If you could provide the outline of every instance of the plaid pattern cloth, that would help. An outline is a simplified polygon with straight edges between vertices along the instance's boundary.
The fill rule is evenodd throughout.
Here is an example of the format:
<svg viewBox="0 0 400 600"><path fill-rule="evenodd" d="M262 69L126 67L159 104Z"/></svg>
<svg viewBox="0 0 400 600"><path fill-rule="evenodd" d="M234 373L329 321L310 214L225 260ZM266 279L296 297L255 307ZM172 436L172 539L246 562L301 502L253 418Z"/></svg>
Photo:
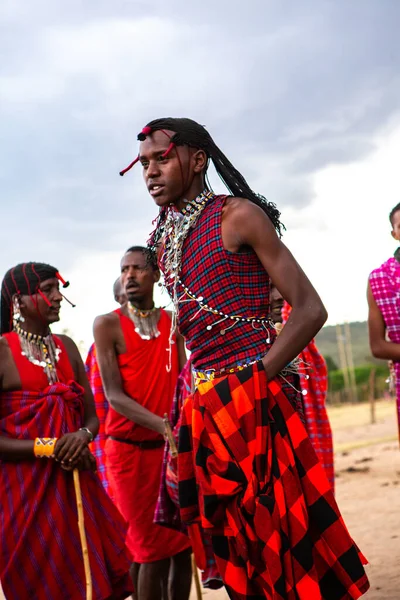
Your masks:
<svg viewBox="0 0 400 600"><path fill-rule="evenodd" d="M112 495L106 471L105 456L105 445L107 437L105 433L105 423L109 408L109 404L105 396L100 372L97 361L95 344L92 344L89 350L87 358L85 363L85 367L90 386L94 397L96 411L99 421L99 432L92 444L90 446L91 450L96 458L99 478L110 496Z"/></svg>
<svg viewBox="0 0 400 600"><path fill-rule="evenodd" d="M251 248L248 252L232 253L226 251L222 243L221 232L222 209L227 196L212 196L194 227L189 233L184 243L182 255L181 281L197 298L202 297L204 303L219 313L215 315L209 311L200 310L197 301L187 301L182 285L178 285L178 294L183 300L179 307L179 330L184 337L191 354L191 360L194 368L199 371L215 370L242 365L262 358L268 351L276 338L276 332L269 322L261 323L263 318L268 320L270 311L270 279L255 252ZM295 391L299 388L298 375L288 372L282 382L286 393L298 410L302 412L301 395ZM259 322L233 321L224 315L239 315L247 318L256 317ZM163 254L160 263L161 270L165 271ZM170 295L172 290L166 277L166 284Z"/></svg>
<svg viewBox="0 0 400 600"><path fill-rule="evenodd" d="M188 527L181 521L179 511L178 480L176 459L172 459L169 452L169 446L168 441L165 446L160 483L160 490L155 512L154 522L158 524L173 528L184 533L188 534ZM196 531L190 529L190 537L195 555L197 565L201 570L202 587L212 589L218 589L222 587L222 580L217 568L210 537L209 535L205 535L201 528L197 527ZM170 415L170 422L174 436L177 442L180 424L179 420L184 400L192 393L192 381L191 364L190 359L185 365L178 379ZM198 549L200 547L200 561Z"/></svg>
<svg viewBox="0 0 400 600"><path fill-rule="evenodd" d="M326 475L334 491L334 458L332 433L325 404L328 390L328 372L324 358L319 352L313 339L299 355L300 363L298 368L300 379L300 386L303 392L307 392L303 397L304 420L307 432ZM283 324L287 322L291 309L290 305L285 301L282 311Z"/></svg>
<svg viewBox="0 0 400 600"><path fill-rule="evenodd" d="M199 522L213 535L213 546L218 566L230 597L235 600L268 598L272 600L348 600L358 598L370 587L363 566L365 560L350 537L335 501L331 487L320 464L298 414L282 390L279 377L267 382L263 364L259 362L241 371L200 385L197 391L185 401L179 435L178 475L181 518L187 523Z"/></svg>
<svg viewBox="0 0 400 600"><path fill-rule="evenodd" d="M369 281L370 287L374 298L380 310L384 320L389 338L393 343L400 343L400 262L394 257L392 257L369 275ZM400 362L395 362L394 367L396 385L397 409L399 432L399 440L400 438Z"/></svg>

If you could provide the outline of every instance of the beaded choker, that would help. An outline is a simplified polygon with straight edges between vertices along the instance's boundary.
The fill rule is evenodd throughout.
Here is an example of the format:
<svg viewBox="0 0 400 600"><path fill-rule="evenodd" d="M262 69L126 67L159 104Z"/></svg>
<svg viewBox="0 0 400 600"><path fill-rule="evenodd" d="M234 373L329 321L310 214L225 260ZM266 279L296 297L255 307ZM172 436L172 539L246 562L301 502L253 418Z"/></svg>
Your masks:
<svg viewBox="0 0 400 600"><path fill-rule="evenodd" d="M196 223L199 217L207 204L215 195L211 192L205 189L198 197L191 201L186 202L186 206L179 212L175 210L170 210L167 215L165 227L166 232L164 254L164 263L166 276L176 289L181 266L183 244L190 230ZM177 299L173 297L175 308L177 311Z"/></svg>
<svg viewBox="0 0 400 600"><path fill-rule="evenodd" d="M142 310L137 308L130 302L128 302L128 314L134 324L136 333L144 340L149 340L157 338L160 334L158 328L158 324L160 317L160 309L155 307L149 310Z"/></svg>
<svg viewBox="0 0 400 600"><path fill-rule="evenodd" d="M34 365L43 368L50 384L57 382L58 378L56 367L61 349L57 347L51 332L46 336L42 336L30 333L21 328L19 324L15 323L14 328L19 337L22 351L21 354L27 358Z"/></svg>

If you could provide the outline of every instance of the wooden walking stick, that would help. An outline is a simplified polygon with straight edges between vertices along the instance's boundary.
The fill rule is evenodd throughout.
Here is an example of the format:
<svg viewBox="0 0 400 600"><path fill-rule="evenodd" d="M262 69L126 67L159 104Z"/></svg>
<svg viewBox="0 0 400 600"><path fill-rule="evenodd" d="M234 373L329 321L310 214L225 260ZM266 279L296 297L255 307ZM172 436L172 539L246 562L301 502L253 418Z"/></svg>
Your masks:
<svg viewBox="0 0 400 600"><path fill-rule="evenodd" d="M168 416L165 412L163 421L164 421L165 430L165 434L169 443L172 458L176 458L178 456L178 452L174 437L172 431Z"/></svg>
<svg viewBox="0 0 400 600"><path fill-rule="evenodd" d="M202 600L202 591L201 586L198 569L196 563L195 557L193 553L192 555L192 568L195 585L196 590L197 600Z"/></svg>
<svg viewBox="0 0 400 600"><path fill-rule="evenodd" d="M86 585L86 600L92 600L93 597L92 582L86 536L84 521L84 517L79 473L78 469L74 469L73 472L74 485L76 497L78 516L78 522L84 566Z"/></svg>

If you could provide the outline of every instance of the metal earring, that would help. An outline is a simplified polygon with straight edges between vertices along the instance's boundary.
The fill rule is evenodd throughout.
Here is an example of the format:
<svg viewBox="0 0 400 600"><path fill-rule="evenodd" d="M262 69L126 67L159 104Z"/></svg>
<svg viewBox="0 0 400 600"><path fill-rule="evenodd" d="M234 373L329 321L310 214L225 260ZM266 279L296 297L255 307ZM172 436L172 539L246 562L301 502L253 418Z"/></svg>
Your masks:
<svg viewBox="0 0 400 600"><path fill-rule="evenodd" d="M24 318L21 313L20 308L19 302L17 298L14 299L13 310L13 319L14 323L24 322L25 319Z"/></svg>

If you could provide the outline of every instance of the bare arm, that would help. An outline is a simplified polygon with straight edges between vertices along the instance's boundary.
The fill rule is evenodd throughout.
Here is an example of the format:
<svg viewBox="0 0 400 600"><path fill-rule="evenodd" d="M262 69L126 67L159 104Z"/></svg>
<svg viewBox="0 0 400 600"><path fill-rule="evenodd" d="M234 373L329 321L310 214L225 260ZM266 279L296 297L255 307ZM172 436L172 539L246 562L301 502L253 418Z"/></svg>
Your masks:
<svg viewBox="0 0 400 600"><path fill-rule="evenodd" d="M293 360L307 345L326 321L327 313L321 299L301 268L285 245L280 241L270 220L261 208L247 200L233 198L226 208L222 230L225 247L230 246L236 251L243 246L249 246L253 248L262 264L272 280L283 296L292 307L289 320L263 360L264 365L268 378L273 378Z"/></svg>
<svg viewBox="0 0 400 600"><path fill-rule="evenodd" d="M386 328L384 320L380 310L374 298L369 283L368 285L367 296L369 309L368 322L370 347L373 356L380 359L391 360L396 362L400 362L400 344L394 343L386 340L385 336L386 332Z"/></svg>
<svg viewBox="0 0 400 600"><path fill-rule="evenodd" d="M79 351L76 345L72 339L64 335L59 335L64 344L69 358L77 377L77 381L84 389L84 426L90 430L94 437L97 435L99 428L99 421L96 412L93 395L86 373L83 361Z"/></svg>
<svg viewBox="0 0 400 600"><path fill-rule="evenodd" d="M181 372L183 369L187 361L187 359L184 340L183 336L179 333L177 331L176 335L176 339L178 355L179 372Z"/></svg>
<svg viewBox="0 0 400 600"><path fill-rule="evenodd" d="M105 394L113 409L130 420L144 427L146 427L159 433L164 435L164 424L162 418L148 410L124 392L117 358L116 346L119 323L114 317L114 315L106 315L95 318L94 326L94 335L97 357Z"/></svg>

